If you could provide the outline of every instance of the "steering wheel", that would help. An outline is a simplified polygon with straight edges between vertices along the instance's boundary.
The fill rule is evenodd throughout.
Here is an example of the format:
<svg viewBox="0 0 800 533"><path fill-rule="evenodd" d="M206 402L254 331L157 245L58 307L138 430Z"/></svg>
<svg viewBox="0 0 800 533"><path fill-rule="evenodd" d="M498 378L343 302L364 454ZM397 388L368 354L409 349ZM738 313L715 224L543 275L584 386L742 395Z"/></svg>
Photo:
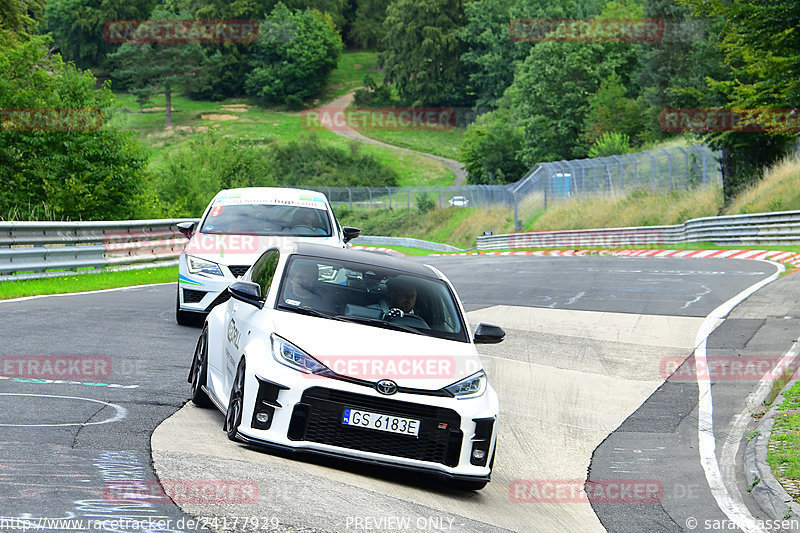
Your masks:
<svg viewBox="0 0 800 533"><path fill-rule="evenodd" d="M405 315L404 311L399 308L391 308L388 312L384 313L383 318L384 320L388 320L396 318L405 316Z"/></svg>
<svg viewBox="0 0 800 533"><path fill-rule="evenodd" d="M423 318L415 314L409 313L404 313L400 308L392 308L382 316L385 321L392 321L398 318L404 318L401 322L413 327L421 327L427 329L431 328Z"/></svg>

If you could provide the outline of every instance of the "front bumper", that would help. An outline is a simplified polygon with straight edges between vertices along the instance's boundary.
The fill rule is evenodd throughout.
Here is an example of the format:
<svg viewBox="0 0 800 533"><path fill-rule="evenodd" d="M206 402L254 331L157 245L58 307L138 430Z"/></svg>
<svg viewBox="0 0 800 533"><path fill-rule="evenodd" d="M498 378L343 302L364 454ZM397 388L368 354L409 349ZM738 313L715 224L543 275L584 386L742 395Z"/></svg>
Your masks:
<svg viewBox="0 0 800 533"><path fill-rule="evenodd" d="M245 406L238 434L247 442L287 450L349 459L361 462L424 472L452 480L488 481L491 474L491 459L496 443L498 406L496 394L490 386L482 397L463 400L448 397L398 393L392 396L381 395L371 388L346 382L302 374L290 369L272 369L273 380L262 379L248 370L245 386ZM395 416L420 420L419 436L415 437L341 424L344 408L353 408ZM260 412L268 413L269 423L259 422L255 416ZM474 457L475 449L480 449L481 460Z"/></svg>
<svg viewBox="0 0 800 533"><path fill-rule="evenodd" d="M250 265L239 265L231 266L219 264L225 276L217 276L198 274L190 274L188 270L186 255L182 254L179 259L179 273L178 304L181 311L185 311L206 314L215 307L229 300L228 286L237 280L239 275L244 273Z"/></svg>

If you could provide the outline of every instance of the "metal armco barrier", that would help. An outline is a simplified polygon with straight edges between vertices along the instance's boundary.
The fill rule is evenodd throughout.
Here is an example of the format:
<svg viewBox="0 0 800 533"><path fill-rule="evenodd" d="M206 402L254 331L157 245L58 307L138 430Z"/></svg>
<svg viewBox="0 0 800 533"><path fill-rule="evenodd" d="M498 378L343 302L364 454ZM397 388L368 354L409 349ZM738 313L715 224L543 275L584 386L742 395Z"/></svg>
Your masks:
<svg viewBox="0 0 800 533"><path fill-rule="evenodd" d="M190 219L162 219L155 220L96 222L0 222L0 280L41 278L64 275L66 271L89 272L111 266L144 267L173 265L188 241L177 230L176 224Z"/></svg>
<svg viewBox="0 0 800 533"><path fill-rule="evenodd" d="M367 245L390 246L399 246L424 249L429 250L443 252L461 252L465 250L446 244L432 242L413 238L390 237L378 236L360 236L352 241L352 245Z"/></svg>
<svg viewBox="0 0 800 533"><path fill-rule="evenodd" d="M127 269L174 265L188 241L177 229L176 224L197 219L160 219L152 220L101 222L0 222L0 281L29 279L62 276L69 273L85 273L98 272L108 267ZM444 252L458 252L462 250L453 246L410 238L362 236L352 242L359 245L368 244L414 247Z"/></svg>
<svg viewBox="0 0 800 533"><path fill-rule="evenodd" d="M477 246L479 250L547 247L602 247L647 246L682 243L709 242L718 245L740 245L744 246L763 245L775 246L800 244L800 211L781 212L697 218L675 226L651 226L519 233L477 237Z"/></svg>

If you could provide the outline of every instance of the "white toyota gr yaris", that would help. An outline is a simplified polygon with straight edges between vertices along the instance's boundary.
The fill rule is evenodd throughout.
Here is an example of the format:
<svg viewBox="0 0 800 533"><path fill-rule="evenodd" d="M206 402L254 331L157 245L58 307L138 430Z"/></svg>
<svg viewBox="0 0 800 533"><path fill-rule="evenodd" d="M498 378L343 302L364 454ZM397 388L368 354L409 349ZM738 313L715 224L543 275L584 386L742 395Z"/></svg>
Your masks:
<svg viewBox="0 0 800 533"><path fill-rule="evenodd" d="M225 429L232 440L375 463L436 474L465 489L479 490L490 480L497 437L498 397L487 379L474 344L502 342L505 334L499 327L480 323L472 336L462 305L448 279L432 266L374 253L307 243L291 243L265 251L241 280L230 285L231 300L214 308L207 317L193 359L189 377L193 403L203 406L214 404L225 414Z"/></svg>

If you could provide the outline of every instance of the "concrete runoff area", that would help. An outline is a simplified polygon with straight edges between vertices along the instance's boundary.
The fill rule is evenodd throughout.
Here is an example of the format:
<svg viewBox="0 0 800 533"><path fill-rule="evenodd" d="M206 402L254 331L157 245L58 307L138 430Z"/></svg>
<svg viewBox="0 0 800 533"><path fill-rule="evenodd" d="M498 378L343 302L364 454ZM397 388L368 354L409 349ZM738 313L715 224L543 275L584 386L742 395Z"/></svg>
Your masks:
<svg viewBox="0 0 800 533"><path fill-rule="evenodd" d="M265 451L230 442L222 430L223 414L188 404L158 427L151 439L154 468L160 479L171 480L206 478L257 481L260 493L256 503L236 505L181 505L182 510L196 516L276 516L283 527L315 531L342 531L364 529L367 523L390 528L389 520L410 524L410 530L431 530L437 524L450 531L605 531L588 502L575 498L545 503L530 503L513 497L519 480L545 483L549 480L569 480L582 489L593 450L663 383L659 361L666 357L688 357L701 318L604 313L509 306L496 306L468 313L470 322L489 321L509 326L505 343L479 346L489 378L501 398L498 451L491 483L480 492L459 492L417 475L336 460L300 457Z"/></svg>

